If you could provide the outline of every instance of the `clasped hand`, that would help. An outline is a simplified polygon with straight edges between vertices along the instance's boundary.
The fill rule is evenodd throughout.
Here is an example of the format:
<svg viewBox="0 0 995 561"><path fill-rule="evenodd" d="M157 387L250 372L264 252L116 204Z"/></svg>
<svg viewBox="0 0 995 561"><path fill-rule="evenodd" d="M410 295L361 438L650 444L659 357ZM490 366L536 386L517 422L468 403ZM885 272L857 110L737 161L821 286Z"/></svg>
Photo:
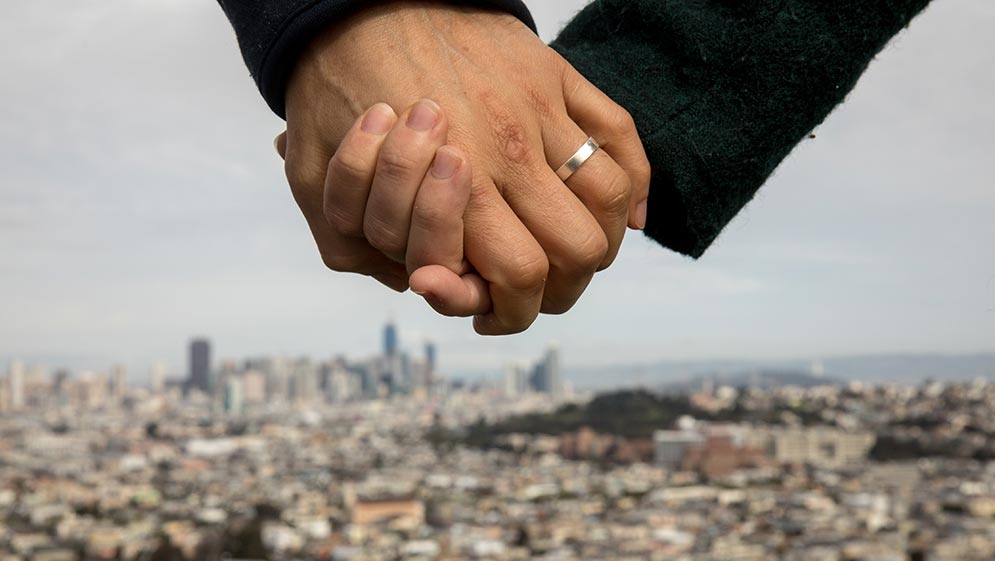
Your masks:
<svg viewBox="0 0 995 561"><path fill-rule="evenodd" d="M644 227L650 170L631 116L591 84L512 15L437 3L394 2L358 13L321 36L301 58L287 89L287 132L276 139L293 193L308 223L325 264L333 270L369 275L395 290L413 289L442 315L474 317L474 330L491 336L527 330L539 313L559 314L572 308L596 272L611 265L627 229ZM562 182L554 171L592 136L603 146L571 178Z"/></svg>

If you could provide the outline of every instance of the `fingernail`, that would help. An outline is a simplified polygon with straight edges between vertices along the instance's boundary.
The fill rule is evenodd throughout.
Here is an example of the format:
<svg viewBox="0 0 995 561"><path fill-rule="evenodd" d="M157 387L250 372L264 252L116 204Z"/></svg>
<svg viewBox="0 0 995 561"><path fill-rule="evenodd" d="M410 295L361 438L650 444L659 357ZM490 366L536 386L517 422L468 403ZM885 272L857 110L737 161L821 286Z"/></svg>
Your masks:
<svg viewBox="0 0 995 561"><path fill-rule="evenodd" d="M416 103L407 120L407 126L413 130L418 131L426 131L431 129L437 124L440 114L440 108L435 102L427 99L423 99Z"/></svg>
<svg viewBox="0 0 995 561"><path fill-rule="evenodd" d="M361 128L364 132L380 136L384 135L389 131L393 124L394 116L394 111L390 106L384 103L378 103L369 110L363 120Z"/></svg>
<svg viewBox="0 0 995 561"><path fill-rule="evenodd" d="M455 175L462 163L461 159L450 150L445 147L438 150L430 171L434 177L442 180L451 178Z"/></svg>
<svg viewBox="0 0 995 561"><path fill-rule="evenodd" d="M647 219L647 200L643 200L637 204L636 211L635 219L636 225L639 230L643 230L645 228Z"/></svg>

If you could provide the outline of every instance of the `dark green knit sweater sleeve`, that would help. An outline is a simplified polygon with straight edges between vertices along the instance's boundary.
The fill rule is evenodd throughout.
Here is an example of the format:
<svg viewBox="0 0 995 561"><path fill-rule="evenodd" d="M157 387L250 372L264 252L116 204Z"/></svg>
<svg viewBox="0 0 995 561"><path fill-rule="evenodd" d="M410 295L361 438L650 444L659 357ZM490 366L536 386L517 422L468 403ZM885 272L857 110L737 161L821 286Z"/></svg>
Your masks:
<svg viewBox="0 0 995 561"><path fill-rule="evenodd" d="M574 19L552 45L582 73L633 114L653 168L646 233L664 246L694 257L701 256L729 221L743 208L789 152L845 98L874 56L928 4L926 0L597 0Z"/></svg>

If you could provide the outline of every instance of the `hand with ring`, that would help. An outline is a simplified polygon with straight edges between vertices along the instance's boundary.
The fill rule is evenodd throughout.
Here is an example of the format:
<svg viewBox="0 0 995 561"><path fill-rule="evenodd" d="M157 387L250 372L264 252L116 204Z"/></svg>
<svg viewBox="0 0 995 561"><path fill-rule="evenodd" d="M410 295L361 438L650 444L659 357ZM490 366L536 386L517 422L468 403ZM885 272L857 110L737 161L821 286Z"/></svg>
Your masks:
<svg viewBox="0 0 995 561"><path fill-rule="evenodd" d="M415 2L394 2L361 12L313 44L294 73L287 92L288 132L281 142L292 190L310 225L325 263L332 269L367 274L400 291L410 283L418 291L444 300L443 313L475 316L474 327L482 335L523 332L540 313L564 313L578 300L596 271L612 264L627 227L643 227L649 180L649 166L631 118L512 16L481 10ZM463 252L472 269L464 270L450 259L443 266L460 284L422 286L424 262L411 261L411 246L426 247L412 232L426 173L439 152L459 155L468 170L469 196L462 218ZM338 150L346 137L363 128L359 107L385 108L380 101L403 112L371 120L368 133L378 137L379 150L364 152L363 160ZM491 308L454 305L479 303L449 301L443 286L465 288L485 286ZM417 52L417 56L383 59L377 52ZM465 272L472 271L484 284L470 284ZM440 236L447 239L456 226L447 224ZM326 190L332 203L325 207Z"/></svg>

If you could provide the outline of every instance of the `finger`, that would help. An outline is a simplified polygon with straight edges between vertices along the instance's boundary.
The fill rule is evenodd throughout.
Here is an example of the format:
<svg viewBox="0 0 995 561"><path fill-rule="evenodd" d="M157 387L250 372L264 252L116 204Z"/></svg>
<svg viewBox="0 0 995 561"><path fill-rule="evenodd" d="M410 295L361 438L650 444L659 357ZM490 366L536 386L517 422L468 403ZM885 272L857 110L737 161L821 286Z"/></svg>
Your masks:
<svg viewBox="0 0 995 561"><path fill-rule="evenodd" d="M391 261L360 238L348 238L337 232L325 218L322 207L323 192L326 170L332 150L316 139L291 131L287 138L286 175L293 195L311 231L325 266L336 271L355 273L371 276L394 290L403 291L408 287L406 271L403 266Z"/></svg>
<svg viewBox="0 0 995 561"><path fill-rule="evenodd" d="M569 310L581 296L608 253L608 241L600 225L591 213L543 161L541 165L517 178L512 178L503 191L504 198L544 250L548 258L549 272L543 297L542 313L561 314Z"/></svg>
<svg viewBox="0 0 995 561"><path fill-rule="evenodd" d="M604 258L598 265L597 270L603 270L612 264L623 241L629 217L631 191L631 181L625 171L605 152L599 149L584 162L565 182L572 191L598 222L607 239L608 249ZM554 170L573 156L589 140L589 135L571 120L565 118L558 123L546 125L543 130L543 142L548 161L554 165Z"/></svg>
<svg viewBox="0 0 995 561"><path fill-rule="evenodd" d="M444 146L437 151L429 172L425 175L414 201L407 247L406 262L410 272L427 265L442 265L457 273L463 261L463 244L464 232L463 217L469 200L472 180L470 165L461 150L450 146Z"/></svg>
<svg viewBox="0 0 995 561"><path fill-rule="evenodd" d="M412 290L423 297L430 306L440 314L452 317L468 317L486 314L491 310L491 301L487 282L477 274L469 273L460 276L448 268L440 265L428 265L413 271L409 281Z"/></svg>
<svg viewBox="0 0 995 561"><path fill-rule="evenodd" d="M287 132L285 131L279 134L274 140L274 146L278 154L281 158L285 160L286 156L287 140Z"/></svg>
<svg viewBox="0 0 995 561"><path fill-rule="evenodd" d="M630 199L628 225L635 229L645 229L651 172L651 168L634 122L630 114L571 67L567 64L564 76L564 97L568 114L588 135L596 138L602 147L629 176L632 187L632 194Z"/></svg>
<svg viewBox="0 0 995 561"><path fill-rule="evenodd" d="M411 222L412 209L418 189L428 170L437 151L446 141L448 124L440 107L430 100L422 100L417 102L402 115L383 143L366 206L363 225L364 235L370 244L398 262L404 262Z"/></svg>
<svg viewBox="0 0 995 561"><path fill-rule="evenodd" d="M417 194L412 215L406 262L411 275L410 282L413 290L424 297L437 312L450 316L468 317L488 313L491 305L485 282L476 275L459 276L464 267L464 216L470 196L472 176L468 159L458 148L445 146L437 151L435 159Z"/></svg>
<svg viewBox="0 0 995 561"><path fill-rule="evenodd" d="M408 278L404 266L389 259L378 250L369 245L364 239L344 236L336 230L320 215L306 217L324 263L332 271L354 273L372 277L395 291L402 292L408 289Z"/></svg>
<svg viewBox="0 0 995 561"><path fill-rule="evenodd" d="M508 205L491 179L484 176L476 176L464 220L466 257L488 284L492 305L492 311L474 317L474 328L480 335L504 335L525 331L535 320L540 312L545 284L549 271L549 265L542 247Z"/></svg>
<svg viewBox="0 0 995 561"><path fill-rule="evenodd" d="M342 235L357 238L363 238L363 223L371 186L375 175L378 158L387 135L398 119L390 105L380 103L375 105L359 118L348 132L328 163L324 187L324 214L327 221Z"/></svg>

